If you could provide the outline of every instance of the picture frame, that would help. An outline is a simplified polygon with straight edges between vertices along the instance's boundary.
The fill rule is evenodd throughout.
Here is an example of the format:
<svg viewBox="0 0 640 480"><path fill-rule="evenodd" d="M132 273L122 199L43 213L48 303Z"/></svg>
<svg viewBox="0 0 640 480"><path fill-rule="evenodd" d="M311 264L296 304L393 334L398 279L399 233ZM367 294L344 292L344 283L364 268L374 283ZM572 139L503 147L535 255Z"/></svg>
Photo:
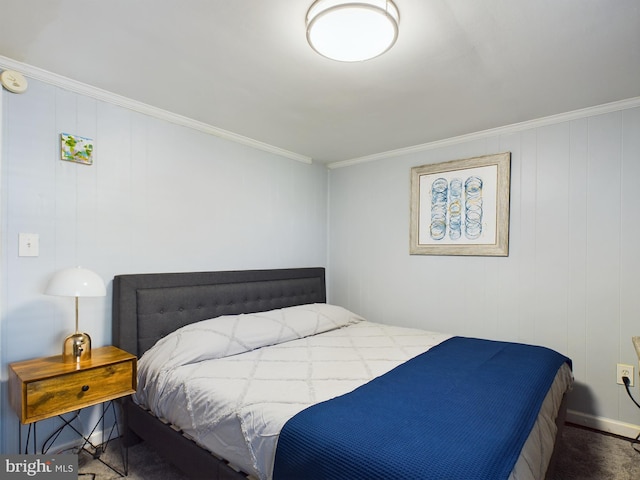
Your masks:
<svg viewBox="0 0 640 480"><path fill-rule="evenodd" d="M73 162L85 165L92 165L94 156L94 143L93 139L67 133L60 133L60 159L66 161Z"/></svg>
<svg viewBox="0 0 640 480"><path fill-rule="evenodd" d="M508 256L510 185L511 152L502 153L413 167L411 171L410 222L410 255Z"/></svg>

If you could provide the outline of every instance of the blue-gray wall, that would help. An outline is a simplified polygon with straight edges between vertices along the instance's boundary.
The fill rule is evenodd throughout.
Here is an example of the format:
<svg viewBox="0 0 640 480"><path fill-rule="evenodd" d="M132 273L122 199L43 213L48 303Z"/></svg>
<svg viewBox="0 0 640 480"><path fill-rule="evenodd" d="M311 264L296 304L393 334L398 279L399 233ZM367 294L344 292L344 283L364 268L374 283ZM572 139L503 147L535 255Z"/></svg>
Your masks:
<svg viewBox="0 0 640 480"><path fill-rule="evenodd" d="M2 90L2 284L0 330L2 371L1 452L13 452L17 444L17 421L6 398L7 365L11 362L35 357L59 354L64 336L74 331L74 306L72 298L44 296L43 291L50 276L59 269L80 265L98 272L108 285L106 298L80 298L80 329L91 334L94 347L111 343L111 281L114 275L124 273L326 266L327 168L283 158L84 96L32 79L27 93L18 96ZM59 135L61 131L95 139L95 163L91 167L59 160ZM38 233L40 240L40 257L18 257L18 233ZM42 421L37 435L43 440L50 425Z"/></svg>
<svg viewBox="0 0 640 480"><path fill-rule="evenodd" d="M348 307L371 320L413 326L457 334L544 344L572 357L577 383L571 399L572 420L634 437L640 427L640 414L615 381L615 363L637 363L630 336L640 334L640 303L636 299L640 266L640 195L640 106L597 114L573 115L571 120L542 122L539 126L506 128L498 133L472 137L386 159L326 170L325 165L309 165L248 147L34 80L23 96L2 91L1 182L2 230L0 333L2 387L0 425L2 453L17 450L17 421L6 398L7 364L13 361L59 353L62 338L73 329L73 300L42 295L48 278L57 270L78 264L94 270L108 282L107 297L80 299L81 329L91 333L95 347L110 343L111 279L116 273L328 266L329 301ZM409 171L413 166L505 151L512 152L510 254L507 258L409 256ZM62 131L95 139L96 164L88 166L59 161L59 135ZM40 237L40 257L18 257L18 233L37 233ZM56 421L39 424L39 438L43 439ZM81 421L87 426L95 417L95 410L84 413Z"/></svg>
<svg viewBox="0 0 640 480"><path fill-rule="evenodd" d="M577 385L570 399L571 420L633 436L640 430L640 412L616 381L616 363L639 364L630 337L640 334L640 277L640 109L636 100L630 108L563 121L538 122L529 128L521 125L432 148L386 159L332 169L329 178L329 261L330 299L374 321L402 324L462 335L534 343L552 347L572 358ZM507 151L512 152L511 179L510 251L508 257L409 256L409 177L411 167ZM634 392L638 396L637 368Z"/></svg>

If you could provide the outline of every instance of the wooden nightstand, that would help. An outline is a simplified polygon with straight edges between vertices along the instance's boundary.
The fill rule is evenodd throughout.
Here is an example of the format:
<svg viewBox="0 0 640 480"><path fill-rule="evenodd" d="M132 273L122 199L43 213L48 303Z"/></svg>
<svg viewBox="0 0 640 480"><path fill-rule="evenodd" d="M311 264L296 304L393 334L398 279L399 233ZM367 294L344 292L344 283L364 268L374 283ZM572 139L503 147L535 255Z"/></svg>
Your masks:
<svg viewBox="0 0 640 480"><path fill-rule="evenodd" d="M62 355L17 362L9 365L9 393L10 403L22 424L31 424L42 420L113 400L135 393L137 378L137 360L135 356L113 346L94 348L91 353L91 359L78 363L63 363ZM61 417L67 426L70 422ZM86 444L91 442L83 436ZM34 454L36 447L34 439Z"/></svg>

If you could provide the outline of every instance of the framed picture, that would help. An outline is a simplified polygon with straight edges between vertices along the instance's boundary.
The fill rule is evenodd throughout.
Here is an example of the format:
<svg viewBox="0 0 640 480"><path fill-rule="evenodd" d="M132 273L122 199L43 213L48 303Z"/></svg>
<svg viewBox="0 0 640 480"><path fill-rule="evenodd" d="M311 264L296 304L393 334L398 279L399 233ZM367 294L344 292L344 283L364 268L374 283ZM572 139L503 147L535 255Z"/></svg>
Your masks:
<svg viewBox="0 0 640 480"><path fill-rule="evenodd" d="M61 151L61 160L69 161L82 164L89 165L93 165L93 159L94 143L92 139L66 133L60 133Z"/></svg>
<svg viewBox="0 0 640 480"><path fill-rule="evenodd" d="M452 161L436 164L419 166L411 168L410 233L410 255L460 255L483 256L508 256L509 209L510 187L510 152Z"/></svg>

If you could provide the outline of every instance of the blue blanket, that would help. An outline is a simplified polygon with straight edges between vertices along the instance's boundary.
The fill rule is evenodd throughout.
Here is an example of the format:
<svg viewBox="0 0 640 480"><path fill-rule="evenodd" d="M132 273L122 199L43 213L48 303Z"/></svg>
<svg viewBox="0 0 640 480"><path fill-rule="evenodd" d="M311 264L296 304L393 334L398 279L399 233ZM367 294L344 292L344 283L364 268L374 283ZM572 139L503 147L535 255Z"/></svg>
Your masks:
<svg viewBox="0 0 640 480"><path fill-rule="evenodd" d="M307 408L286 423L280 435L275 456L274 480L356 480L427 479L496 480L508 478L533 425L545 396L560 366L569 359L544 347L459 337L454 337L350 393Z"/></svg>

